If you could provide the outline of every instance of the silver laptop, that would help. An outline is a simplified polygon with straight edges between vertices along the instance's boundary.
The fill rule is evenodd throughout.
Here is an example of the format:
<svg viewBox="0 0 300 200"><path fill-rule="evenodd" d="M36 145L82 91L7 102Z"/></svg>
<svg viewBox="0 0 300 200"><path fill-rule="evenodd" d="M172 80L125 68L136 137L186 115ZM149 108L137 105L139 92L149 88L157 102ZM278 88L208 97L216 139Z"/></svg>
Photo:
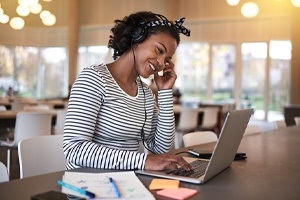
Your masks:
<svg viewBox="0 0 300 200"><path fill-rule="evenodd" d="M167 171L168 170L161 171L143 170L139 170L135 171L137 174L150 175L150 176L174 179L186 182L200 184L204 183L224 170L231 165L237 151L241 142L244 133L250 118L253 112L253 109L246 109L242 110L238 110L230 111L227 115L218 140L215 146L210 159L208 160L197 158L184 157L184 159L197 168L191 172L187 172L183 170ZM202 167L202 173L200 167L200 164Z"/></svg>

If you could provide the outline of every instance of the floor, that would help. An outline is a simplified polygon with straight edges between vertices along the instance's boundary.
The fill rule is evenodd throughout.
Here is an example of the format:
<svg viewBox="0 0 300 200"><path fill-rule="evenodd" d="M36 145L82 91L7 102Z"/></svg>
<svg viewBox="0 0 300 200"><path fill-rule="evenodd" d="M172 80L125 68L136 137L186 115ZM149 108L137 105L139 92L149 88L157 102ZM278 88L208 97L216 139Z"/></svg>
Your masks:
<svg viewBox="0 0 300 200"><path fill-rule="evenodd" d="M17 179L19 179L20 175L19 171L18 154L17 149L15 148L13 148L11 152L11 159L10 176L10 180ZM262 120L258 120L254 118L251 118L249 123L251 124L255 124L259 125L262 129L264 131L270 131L274 129L274 126L272 122L267 122ZM0 161L7 165L7 147L0 146ZM7 133L3 134L3 131L2 134L0 132L0 139L2 139L7 136Z"/></svg>

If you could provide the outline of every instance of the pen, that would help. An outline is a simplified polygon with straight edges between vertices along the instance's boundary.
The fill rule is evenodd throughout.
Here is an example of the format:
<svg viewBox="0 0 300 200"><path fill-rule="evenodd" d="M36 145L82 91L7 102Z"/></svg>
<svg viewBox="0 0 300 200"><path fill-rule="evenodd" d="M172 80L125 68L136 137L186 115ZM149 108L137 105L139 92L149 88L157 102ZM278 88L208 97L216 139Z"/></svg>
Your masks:
<svg viewBox="0 0 300 200"><path fill-rule="evenodd" d="M79 188L75 186L69 184L65 182L59 180L57 183L61 186L65 187L72 190L84 195L85 195L91 198L95 198L96 195L95 194L84 189Z"/></svg>
<svg viewBox="0 0 300 200"><path fill-rule="evenodd" d="M118 189L116 184L112 178L110 176L109 181L112 187L113 191L118 199L119 198L121 197L120 191Z"/></svg>

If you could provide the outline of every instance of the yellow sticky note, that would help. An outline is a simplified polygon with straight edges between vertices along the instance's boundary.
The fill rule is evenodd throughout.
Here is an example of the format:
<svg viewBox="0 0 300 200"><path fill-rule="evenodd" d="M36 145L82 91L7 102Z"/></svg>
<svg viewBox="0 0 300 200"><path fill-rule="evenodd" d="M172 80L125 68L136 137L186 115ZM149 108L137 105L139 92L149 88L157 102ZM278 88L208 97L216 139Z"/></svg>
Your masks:
<svg viewBox="0 0 300 200"><path fill-rule="evenodd" d="M160 195L171 198L179 200L183 200L188 198L196 194L198 191L193 189L183 188L179 188L177 189L165 189L157 191L157 194Z"/></svg>
<svg viewBox="0 0 300 200"><path fill-rule="evenodd" d="M153 179L149 186L150 191L151 190L158 189L177 189L179 186L179 180L160 179Z"/></svg>

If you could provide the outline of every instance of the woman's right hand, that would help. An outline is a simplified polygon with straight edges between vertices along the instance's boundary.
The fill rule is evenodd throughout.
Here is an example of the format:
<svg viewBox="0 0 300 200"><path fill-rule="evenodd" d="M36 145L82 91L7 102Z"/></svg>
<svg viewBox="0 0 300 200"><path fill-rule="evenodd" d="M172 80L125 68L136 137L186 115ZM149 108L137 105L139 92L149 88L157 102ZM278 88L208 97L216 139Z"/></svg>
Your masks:
<svg viewBox="0 0 300 200"><path fill-rule="evenodd" d="M168 168L173 168L177 165L181 166L182 167L186 170L188 171L193 170L192 166L187 162L180 156L167 153L165 154L148 154L146 160L144 169L149 170L163 170Z"/></svg>

